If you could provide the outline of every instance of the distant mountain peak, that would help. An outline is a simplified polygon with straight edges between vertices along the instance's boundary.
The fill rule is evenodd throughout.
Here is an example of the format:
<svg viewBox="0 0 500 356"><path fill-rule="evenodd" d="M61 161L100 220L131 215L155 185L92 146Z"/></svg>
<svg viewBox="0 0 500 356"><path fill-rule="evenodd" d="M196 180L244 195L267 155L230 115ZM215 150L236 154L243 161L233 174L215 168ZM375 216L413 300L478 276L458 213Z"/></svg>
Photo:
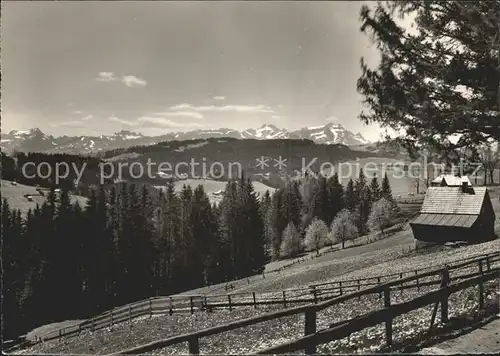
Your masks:
<svg viewBox="0 0 500 356"><path fill-rule="evenodd" d="M135 140L144 137L141 133L138 133L127 130L122 130L120 131L115 133L114 136L120 139L125 140ZM103 136L100 137L103 138Z"/></svg>
<svg viewBox="0 0 500 356"><path fill-rule="evenodd" d="M175 132L153 137L127 130L122 130L111 135L89 136L78 136L74 137L68 136L54 137L45 135L39 128L19 131L14 130L7 134L2 134L2 148L7 151L15 149L22 151L40 151L74 153L86 153L134 146L155 144L159 142L214 138L256 139L260 140L275 139L308 139L318 144L341 144L352 146L369 143L360 133L355 134L345 128L339 123L331 121L323 125L308 127L293 131L279 128L272 124L264 124L257 128L251 128L240 131L228 128L208 129L197 129L185 132Z"/></svg>
<svg viewBox="0 0 500 356"><path fill-rule="evenodd" d="M271 124L264 124L260 126L259 129L271 129L278 130L278 129L275 125Z"/></svg>
<svg viewBox="0 0 500 356"><path fill-rule="evenodd" d="M326 125L324 126L329 127L338 127L343 128L343 126L339 123L335 121L330 121L332 120L328 121Z"/></svg>
<svg viewBox="0 0 500 356"><path fill-rule="evenodd" d="M120 131L115 133L114 135L121 135L119 136L125 135L129 135L144 136L140 133L138 133L127 130L122 130Z"/></svg>
<svg viewBox="0 0 500 356"><path fill-rule="evenodd" d="M11 130L9 133L9 135L17 136L36 135L43 135L43 132L38 128L31 128L33 129L25 130Z"/></svg>

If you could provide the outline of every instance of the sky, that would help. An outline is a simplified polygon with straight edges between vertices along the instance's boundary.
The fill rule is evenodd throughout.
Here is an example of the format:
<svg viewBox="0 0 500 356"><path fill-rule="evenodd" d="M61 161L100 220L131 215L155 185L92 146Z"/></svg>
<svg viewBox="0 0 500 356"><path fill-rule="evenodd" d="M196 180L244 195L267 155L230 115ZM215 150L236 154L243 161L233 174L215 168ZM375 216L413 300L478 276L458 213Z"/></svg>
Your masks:
<svg viewBox="0 0 500 356"><path fill-rule="evenodd" d="M362 108L361 96L356 92L356 82L361 73L359 58L363 57L371 65L376 65L380 56L368 36L360 32L359 11L362 3L358 2L160 2L3 2L2 7L2 132L36 127L53 135L89 135L110 134L125 129L153 136L167 132L226 127L240 130L270 124L290 130L335 121L355 133L360 132L368 139L375 140L381 135L379 127L363 125L357 118Z"/></svg>

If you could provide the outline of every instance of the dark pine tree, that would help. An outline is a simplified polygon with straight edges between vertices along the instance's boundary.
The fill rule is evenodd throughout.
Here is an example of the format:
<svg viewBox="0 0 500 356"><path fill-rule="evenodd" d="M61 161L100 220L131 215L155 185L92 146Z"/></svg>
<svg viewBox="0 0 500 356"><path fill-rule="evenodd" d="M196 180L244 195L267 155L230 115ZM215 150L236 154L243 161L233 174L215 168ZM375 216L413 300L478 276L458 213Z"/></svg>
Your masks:
<svg viewBox="0 0 500 356"><path fill-rule="evenodd" d="M345 208L350 211L353 212L355 211L357 203L356 194L354 188L354 183L352 179L350 179L346 187L344 194L344 199Z"/></svg>
<svg viewBox="0 0 500 356"><path fill-rule="evenodd" d="M289 222L293 222L294 226L299 226L301 221L302 199L299 187L297 181L290 181L285 187L283 193L283 199L281 211L282 216L286 219L286 225L282 226L283 230Z"/></svg>
<svg viewBox="0 0 500 356"><path fill-rule="evenodd" d="M241 259L238 270L239 270L238 277L245 277L253 274L260 273L263 269L266 262L264 224L260 212L260 205L253 187L251 180L242 177L239 184L238 211L239 230L240 237L237 239L241 245L240 252ZM298 211L300 212L300 206Z"/></svg>
<svg viewBox="0 0 500 356"><path fill-rule="evenodd" d="M357 226L360 234L364 234L368 231L367 227L367 223L371 209L371 198L369 188L367 185L367 180L363 170L364 169L360 169L359 175L354 187L357 205L356 206L356 216Z"/></svg>
<svg viewBox="0 0 500 356"><path fill-rule="evenodd" d="M238 232L237 209L238 199L237 182L231 181L227 183L224 197L220 205L220 219L221 243L221 269L226 281L232 280L237 274L237 257L239 254L239 249L240 245L238 239Z"/></svg>
<svg viewBox="0 0 500 356"><path fill-rule="evenodd" d="M288 223L287 224L288 219L283 213L283 209L284 191L281 189L275 191L272 197L272 202L270 210L268 219L269 225L268 229L272 243L272 255L273 259L280 259L280 252L282 241L282 234Z"/></svg>
<svg viewBox="0 0 500 356"><path fill-rule="evenodd" d="M327 210L325 223L330 226L333 220L337 215L345 206L344 199L344 189L339 179L338 173L335 172L333 176L328 179L327 184L328 193L329 199L328 209Z"/></svg>
<svg viewBox="0 0 500 356"><path fill-rule="evenodd" d="M8 339L17 336L20 331L20 325L16 319L20 314L19 306L17 300L17 293L19 289L20 272L21 270L20 266L19 243L18 227L15 226L15 211L11 211L10 206L5 198L2 203L2 218L1 222L2 242L2 266L3 270L2 277L2 296L3 332L4 338Z"/></svg>
<svg viewBox="0 0 500 356"><path fill-rule="evenodd" d="M213 214L209 199L204 190L203 186L199 185L194 191L193 195L191 219L194 249L192 249L190 256L192 273L191 278L195 286L205 285L217 279L216 275L217 261L217 256L218 230L216 218Z"/></svg>
<svg viewBox="0 0 500 356"><path fill-rule="evenodd" d="M330 199L326 176L320 175L317 181L314 191L313 209L314 213L313 214L313 218L315 217L325 222L328 221L329 217Z"/></svg>
<svg viewBox="0 0 500 356"><path fill-rule="evenodd" d="M372 203L377 201L382 197L381 194L381 188L377 177L375 175L371 180L369 188L370 190L370 195L372 199Z"/></svg>
<svg viewBox="0 0 500 356"><path fill-rule="evenodd" d="M499 122L500 118L500 87L499 44L500 2L496 1L381 1L371 9L365 4L361 10L361 31L367 33L380 52L381 60L374 69L361 60L362 73L357 86L369 111L361 113L360 118L366 123L375 123L406 133L398 141L414 151L423 146L433 146L444 152L457 148L475 146L482 143L500 140ZM400 24L411 17L415 26L410 32ZM463 95L464 85L473 96ZM451 140L455 133L460 135L460 140Z"/></svg>
<svg viewBox="0 0 500 356"><path fill-rule="evenodd" d="M380 196L390 201L393 200L392 191L389 180L387 174L385 174L381 184L381 189Z"/></svg>

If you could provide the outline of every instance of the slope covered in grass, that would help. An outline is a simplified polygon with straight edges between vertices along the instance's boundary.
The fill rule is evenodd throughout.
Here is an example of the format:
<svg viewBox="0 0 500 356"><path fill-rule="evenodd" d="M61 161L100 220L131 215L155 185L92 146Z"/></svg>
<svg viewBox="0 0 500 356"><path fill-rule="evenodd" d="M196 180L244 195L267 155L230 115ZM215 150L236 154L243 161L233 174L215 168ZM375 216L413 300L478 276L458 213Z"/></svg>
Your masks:
<svg viewBox="0 0 500 356"><path fill-rule="evenodd" d="M240 307L233 310L216 310L212 313L197 312L193 315L179 314L137 318L128 323L124 323L93 332L87 331L77 336L43 343L35 346L24 352L35 353L59 352L68 353L97 353L102 354L118 351L168 337L198 330L282 308L282 306L268 307L260 307L256 309L249 307ZM301 336L303 331L303 316L299 315L275 320L202 339L200 345L203 353L244 353L272 346ZM350 277L365 277L369 275L368 271L389 273L415 269L417 263L421 266L430 267L432 261L451 262L459 258L465 258L496 249L499 245L498 240L483 244L462 248L451 251L435 251L419 257L409 255L390 262L383 261L376 266L366 266L350 273L343 274L342 279ZM380 309L383 305L382 300L376 294L351 300L326 310L318 315L318 329L327 327L330 323L355 317L368 311ZM340 340L324 347L323 352L351 352L359 348L370 351L370 347L383 347L378 341L384 330L378 327L361 332L358 337L354 333L348 341ZM396 320L394 330L404 336L420 332L428 325L432 308L427 306ZM468 296L470 292L464 297L459 293L450 302L450 313L465 314L475 309L474 299ZM437 286L432 286L392 293L393 303L406 301L433 289ZM161 354L187 353L187 345L182 344L157 352ZM343 263L350 268L354 265L361 266L359 259L346 258ZM312 276L307 273L303 276L297 273L291 277L305 278ZM272 287L277 288L281 284L267 284L265 289ZM332 263L332 268L340 269L341 265ZM462 274L471 272L477 267L473 266L469 272L462 270Z"/></svg>
<svg viewBox="0 0 500 356"><path fill-rule="evenodd" d="M1 191L2 199L7 199L8 202L11 209L19 209L22 213L26 213L30 208L35 209L37 204L41 206L46 199L46 196L42 196L35 188L37 187L20 184L13 185L11 181L1 180ZM70 195L71 201L73 203L77 201L82 208L87 204L87 198L75 195ZM32 201L28 200L24 195L32 195Z"/></svg>

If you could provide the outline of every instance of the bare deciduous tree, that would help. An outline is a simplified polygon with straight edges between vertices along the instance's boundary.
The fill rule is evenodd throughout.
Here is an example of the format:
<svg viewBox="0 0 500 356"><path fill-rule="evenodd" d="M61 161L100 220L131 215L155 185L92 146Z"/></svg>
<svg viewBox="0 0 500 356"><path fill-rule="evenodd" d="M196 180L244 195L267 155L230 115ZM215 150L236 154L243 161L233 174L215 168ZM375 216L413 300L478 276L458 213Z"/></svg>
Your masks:
<svg viewBox="0 0 500 356"><path fill-rule="evenodd" d="M331 228L331 238L333 243L338 242L342 242L342 248L345 248L345 242L349 240L353 240L359 236L359 232L357 226L356 228L355 220L352 215L351 211L344 209L336 216L332 223Z"/></svg>
<svg viewBox="0 0 500 356"><path fill-rule="evenodd" d="M319 253L319 249L325 246L327 242L329 231L328 227L322 220L315 218L307 228L305 236L305 245L307 249L311 251L315 250L318 255Z"/></svg>
<svg viewBox="0 0 500 356"><path fill-rule="evenodd" d="M489 144L482 147L479 151L479 155L485 175L484 180L484 184L487 185L489 180L489 184L494 185L494 174L495 170L499 167L500 163L500 151L498 148L498 143L495 148L493 145Z"/></svg>
<svg viewBox="0 0 500 356"><path fill-rule="evenodd" d="M283 235L280 252L281 257L294 257L298 255L301 251L302 247L300 236L294 224L291 221L287 226L283 232Z"/></svg>
<svg viewBox="0 0 500 356"><path fill-rule="evenodd" d="M373 207L368 220L368 225L371 231L379 230L384 236L384 229L388 227L391 223L394 218L393 204L385 198L381 198L381 199L374 203Z"/></svg>

